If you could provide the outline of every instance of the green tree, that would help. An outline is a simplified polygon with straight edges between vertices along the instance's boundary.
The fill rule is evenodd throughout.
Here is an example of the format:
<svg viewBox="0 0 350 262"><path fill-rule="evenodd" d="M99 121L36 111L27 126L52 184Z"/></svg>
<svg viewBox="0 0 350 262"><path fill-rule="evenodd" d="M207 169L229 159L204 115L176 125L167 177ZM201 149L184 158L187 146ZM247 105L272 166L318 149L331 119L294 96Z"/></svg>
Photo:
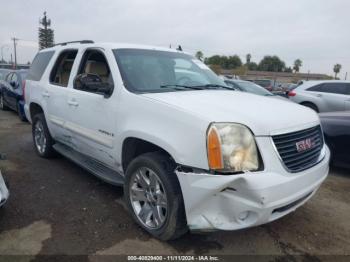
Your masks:
<svg viewBox="0 0 350 262"><path fill-rule="evenodd" d="M333 70L335 74L335 80L337 77L337 75L340 71L342 66L340 65L342 64L335 64L333 68Z"/></svg>
<svg viewBox="0 0 350 262"><path fill-rule="evenodd" d="M52 26L51 25L51 20L47 18L46 13L47 12L44 12L44 16L39 22L41 26L39 27L38 32L39 30L38 36L39 34L39 48L40 50L45 48L52 47L54 44L54 30L48 27Z"/></svg>
<svg viewBox="0 0 350 262"><path fill-rule="evenodd" d="M251 61L251 55L249 52L246 56L246 64L249 65Z"/></svg>
<svg viewBox="0 0 350 262"><path fill-rule="evenodd" d="M204 56L203 52L201 51L197 51L195 55L196 58L202 61Z"/></svg>
<svg viewBox="0 0 350 262"><path fill-rule="evenodd" d="M209 57L205 59L205 63L209 65L220 65L221 63L221 56L217 55L215 55L210 57Z"/></svg>
<svg viewBox="0 0 350 262"><path fill-rule="evenodd" d="M281 60L278 56L265 56L260 62L258 66L258 69L261 71L280 72L281 72L284 70L285 66L285 62Z"/></svg>
<svg viewBox="0 0 350 262"><path fill-rule="evenodd" d="M293 69L290 67L286 67L284 70L284 72L291 73L293 72Z"/></svg>
<svg viewBox="0 0 350 262"><path fill-rule="evenodd" d="M294 62L294 64L293 68L296 73L298 73L300 69L301 66L302 68L302 61L300 59L296 59Z"/></svg>
<svg viewBox="0 0 350 262"><path fill-rule="evenodd" d="M257 63L253 62L250 62L247 66L249 70L253 71L257 71L258 70L258 66Z"/></svg>
<svg viewBox="0 0 350 262"><path fill-rule="evenodd" d="M241 66L242 64L242 62L238 55L228 56L223 56L215 55L205 59L205 63L211 65L219 65L224 69L233 69Z"/></svg>

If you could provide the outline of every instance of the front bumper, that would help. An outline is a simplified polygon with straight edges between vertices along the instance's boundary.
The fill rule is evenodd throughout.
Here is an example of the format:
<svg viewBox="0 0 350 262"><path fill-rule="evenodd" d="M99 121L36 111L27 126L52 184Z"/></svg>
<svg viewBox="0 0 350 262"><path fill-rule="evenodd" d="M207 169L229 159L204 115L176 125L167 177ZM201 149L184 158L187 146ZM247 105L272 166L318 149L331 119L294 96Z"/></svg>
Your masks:
<svg viewBox="0 0 350 262"><path fill-rule="evenodd" d="M7 200L9 196L9 192L5 182L1 174L1 171L0 174L0 206L2 206Z"/></svg>
<svg viewBox="0 0 350 262"><path fill-rule="evenodd" d="M208 231L217 230L235 230L259 225L267 223L277 219L293 211L312 197L328 175L330 151L326 146L324 159L313 167L302 172L294 174L289 173L280 165L279 167L275 166L270 170L266 170L259 172L249 172L237 175L217 175L202 173L195 173L185 172L177 170L176 173L180 182L183 195L188 226L192 230Z"/></svg>

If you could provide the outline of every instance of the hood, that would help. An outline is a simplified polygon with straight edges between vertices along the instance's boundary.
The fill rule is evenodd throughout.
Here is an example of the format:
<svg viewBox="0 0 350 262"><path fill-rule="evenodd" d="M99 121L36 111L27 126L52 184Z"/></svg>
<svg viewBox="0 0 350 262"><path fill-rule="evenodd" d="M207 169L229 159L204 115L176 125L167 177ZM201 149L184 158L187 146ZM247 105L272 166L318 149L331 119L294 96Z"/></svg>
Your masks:
<svg viewBox="0 0 350 262"><path fill-rule="evenodd" d="M243 124L250 128L256 136L266 136L291 132L303 129L319 124L319 119L316 113L310 109L300 105L278 99L273 99L242 92L218 90L201 90L199 91L189 91L175 92L153 93L143 94L143 96L179 109L179 110L191 113L199 117L208 121L208 124L212 122L231 122Z"/></svg>

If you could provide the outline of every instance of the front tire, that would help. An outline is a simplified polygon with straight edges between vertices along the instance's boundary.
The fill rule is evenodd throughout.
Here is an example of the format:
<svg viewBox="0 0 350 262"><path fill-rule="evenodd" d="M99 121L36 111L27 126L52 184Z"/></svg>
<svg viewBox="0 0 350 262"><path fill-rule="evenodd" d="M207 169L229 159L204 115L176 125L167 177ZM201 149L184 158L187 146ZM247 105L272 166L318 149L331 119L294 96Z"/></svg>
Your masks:
<svg viewBox="0 0 350 262"><path fill-rule="evenodd" d="M154 152L140 155L131 162L126 171L124 189L124 198L129 211L135 220L142 228L155 237L162 240L171 240L179 237L188 231L181 189L180 185L175 173L175 164L170 158L158 152Z"/></svg>
<svg viewBox="0 0 350 262"><path fill-rule="evenodd" d="M40 114L35 115L33 119L32 130L33 139L34 143L34 148L37 154L41 157L46 158L50 158L55 155L55 152L53 148L54 141L49 132L46 122L44 114L40 113Z"/></svg>

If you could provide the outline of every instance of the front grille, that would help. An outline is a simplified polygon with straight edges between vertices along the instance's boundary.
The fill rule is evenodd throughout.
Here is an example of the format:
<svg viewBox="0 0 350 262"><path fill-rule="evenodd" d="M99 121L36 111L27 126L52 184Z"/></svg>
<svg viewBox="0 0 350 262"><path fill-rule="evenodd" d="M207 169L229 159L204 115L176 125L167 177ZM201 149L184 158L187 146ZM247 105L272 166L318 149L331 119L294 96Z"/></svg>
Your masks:
<svg viewBox="0 0 350 262"><path fill-rule="evenodd" d="M272 136L273 141L280 156L283 162L287 169L291 172L299 172L309 168L315 165L318 161L324 144L322 131L320 126L316 126L311 128L295 132L280 135ZM297 143L306 140L310 141L311 139L312 144L311 148L303 150L298 152L297 147Z"/></svg>

